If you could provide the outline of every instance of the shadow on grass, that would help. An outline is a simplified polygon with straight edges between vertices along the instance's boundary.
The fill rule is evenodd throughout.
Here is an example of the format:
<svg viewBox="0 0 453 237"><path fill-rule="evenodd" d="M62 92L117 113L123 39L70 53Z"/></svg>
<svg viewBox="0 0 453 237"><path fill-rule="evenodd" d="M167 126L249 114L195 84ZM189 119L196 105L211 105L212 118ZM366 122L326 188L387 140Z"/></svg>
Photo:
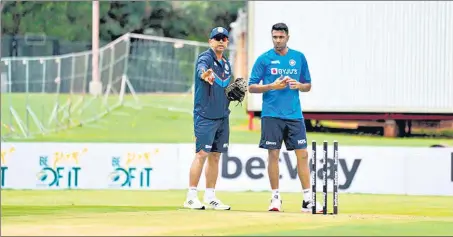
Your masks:
<svg viewBox="0 0 453 237"><path fill-rule="evenodd" d="M176 210L180 208L176 206L104 206L86 205L88 206L80 205L66 205L44 206L11 206L1 206L1 217L25 216L36 215L44 215L67 214L105 213L128 212L138 212L161 211Z"/></svg>

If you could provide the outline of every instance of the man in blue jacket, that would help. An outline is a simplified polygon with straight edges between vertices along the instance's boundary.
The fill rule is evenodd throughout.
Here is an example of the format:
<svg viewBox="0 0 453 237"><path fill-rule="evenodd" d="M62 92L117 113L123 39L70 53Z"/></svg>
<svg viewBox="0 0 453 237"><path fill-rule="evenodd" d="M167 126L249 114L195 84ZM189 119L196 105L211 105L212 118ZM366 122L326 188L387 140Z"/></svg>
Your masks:
<svg viewBox="0 0 453 237"><path fill-rule="evenodd" d="M223 54L228 45L228 41L229 33L224 27L216 27L211 31L209 40L210 48L199 55L196 64L194 107L193 115L194 119L194 130L196 142L196 153L190 169L189 188L184 206L185 208L196 209L205 209L205 207L218 210L230 210L230 206L224 204L215 196L215 187L218 175L220 154L228 151L229 139L229 116L230 112L229 107L230 102L225 95L225 88L229 85L232 75L231 65ZM205 171L206 179L206 190L204 196L204 205L199 201L197 193L197 188L206 158L207 158L207 166Z"/></svg>

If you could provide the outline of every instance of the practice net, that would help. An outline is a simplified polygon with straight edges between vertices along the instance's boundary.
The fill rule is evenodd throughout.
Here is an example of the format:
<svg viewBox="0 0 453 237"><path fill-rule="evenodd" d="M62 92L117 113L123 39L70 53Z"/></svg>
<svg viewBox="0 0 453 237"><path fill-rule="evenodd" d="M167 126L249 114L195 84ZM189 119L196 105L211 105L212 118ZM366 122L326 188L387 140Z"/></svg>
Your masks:
<svg viewBox="0 0 453 237"><path fill-rule="evenodd" d="M1 91L1 131L2 139L10 138L21 139L68 129L77 126L86 125L98 120L113 111L123 106L131 107L139 110L144 107L154 107L187 113L191 113L193 106L194 67L198 55L210 46L206 43L153 36L128 33L101 48L99 52L99 78L102 83L102 95L92 95L89 90L92 79L92 51L45 57L25 57L1 58L0 65Z"/></svg>

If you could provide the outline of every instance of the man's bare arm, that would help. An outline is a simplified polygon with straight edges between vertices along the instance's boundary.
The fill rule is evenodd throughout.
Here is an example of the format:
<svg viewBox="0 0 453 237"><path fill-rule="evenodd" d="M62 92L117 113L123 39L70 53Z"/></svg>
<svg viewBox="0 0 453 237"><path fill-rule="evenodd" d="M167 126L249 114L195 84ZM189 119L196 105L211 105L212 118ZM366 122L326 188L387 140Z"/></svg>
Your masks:
<svg viewBox="0 0 453 237"><path fill-rule="evenodd" d="M311 89L311 83L301 83L299 87L299 91L302 92L309 92Z"/></svg>
<svg viewBox="0 0 453 237"><path fill-rule="evenodd" d="M274 83L264 85L254 84L249 85L249 92L252 93L263 93L272 90L279 90L285 88L287 84L288 79L284 79L282 75L273 82Z"/></svg>
<svg viewBox="0 0 453 237"><path fill-rule="evenodd" d="M262 85L257 84L254 84L250 85L248 90L249 90L250 93L262 93L266 92L270 90L272 90L272 84Z"/></svg>

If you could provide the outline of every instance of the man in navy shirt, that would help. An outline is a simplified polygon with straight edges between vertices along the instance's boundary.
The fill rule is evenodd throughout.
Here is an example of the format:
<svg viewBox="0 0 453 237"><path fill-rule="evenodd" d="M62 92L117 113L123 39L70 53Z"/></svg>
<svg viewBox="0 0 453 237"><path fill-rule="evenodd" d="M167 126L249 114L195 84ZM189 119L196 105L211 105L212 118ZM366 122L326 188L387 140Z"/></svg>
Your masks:
<svg viewBox="0 0 453 237"><path fill-rule="evenodd" d="M194 120L194 131L196 139L196 153L190 169L189 188L184 207L192 209L205 209L205 207L220 210L230 210L230 206L224 204L215 196L215 187L218 175L220 154L228 151L229 139L229 116L230 112L229 107L230 102L225 95L225 88L229 85L232 75L231 65L223 54L228 45L228 31L222 27L216 27L211 31L209 40L210 48L199 55L196 64L194 108L193 114ZM206 179L206 189L204 197L204 201L205 205L200 202L197 195L197 188L206 158L207 158L207 166L205 171Z"/></svg>
<svg viewBox="0 0 453 237"><path fill-rule="evenodd" d="M289 39L289 31L287 25L283 23L278 23L272 26L271 32L274 48L260 55L253 66L249 83L249 89L250 93L263 93L263 97L261 121L261 138L259 147L268 150L268 174L272 191L271 203L269 207L269 211L281 211L282 202L279 190L279 155L283 140L288 151L294 150L297 158L297 169L299 178L302 186L304 199L302 203L302 212L311 212L312 205L308 159L306 131L299 96L299 92L308 92L311 88L311 78L306 59L303 53L287 47L287 43ZM320 207L318 211L322 211Z"/></svg>

